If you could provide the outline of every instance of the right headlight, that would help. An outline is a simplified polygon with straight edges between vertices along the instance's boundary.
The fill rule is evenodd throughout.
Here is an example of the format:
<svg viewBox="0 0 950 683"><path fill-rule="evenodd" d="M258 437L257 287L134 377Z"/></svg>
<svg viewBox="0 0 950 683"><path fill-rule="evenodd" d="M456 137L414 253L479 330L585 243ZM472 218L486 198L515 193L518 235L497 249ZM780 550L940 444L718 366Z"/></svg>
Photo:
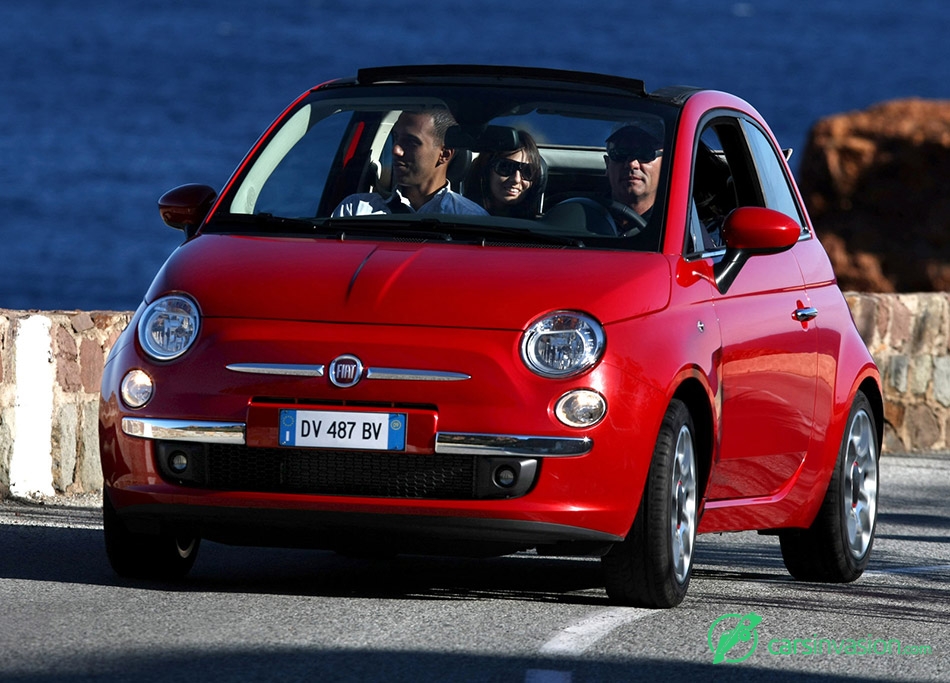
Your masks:
<svg viewBox="0 0 950 683"><path fill-rule="evenodd" d="M538 319L524 333L521 346L522 360L531 371L541 376L551 378L565 378L584 372L601 359L605 345L605 336L603 328L595 319L583 313L568 311L558 311Z"/></svg>
<svg viewBox="0 0 950 683"><path fill-rule="evenodd" d="M138 338L145 353L156 360L165 361L179 357L187 351L197 338L200 322L200 315L197 305L188 297L181 295L170 295L158 299L145 309L138 326Z"/></svg>

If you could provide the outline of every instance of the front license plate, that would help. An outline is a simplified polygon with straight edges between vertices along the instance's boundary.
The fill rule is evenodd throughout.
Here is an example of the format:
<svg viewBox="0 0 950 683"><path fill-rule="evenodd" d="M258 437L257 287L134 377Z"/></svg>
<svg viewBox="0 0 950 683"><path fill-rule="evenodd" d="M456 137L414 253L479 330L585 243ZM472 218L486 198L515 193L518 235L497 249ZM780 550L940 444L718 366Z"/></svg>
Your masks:
<svg viewBox="0 0 950 683"><path fill-rule="evenodd" d="M280 428L279 445L284 446L319 448L372 450L404 450L406 442L406 413L379 413L295 410L280 410Z"/></svg>

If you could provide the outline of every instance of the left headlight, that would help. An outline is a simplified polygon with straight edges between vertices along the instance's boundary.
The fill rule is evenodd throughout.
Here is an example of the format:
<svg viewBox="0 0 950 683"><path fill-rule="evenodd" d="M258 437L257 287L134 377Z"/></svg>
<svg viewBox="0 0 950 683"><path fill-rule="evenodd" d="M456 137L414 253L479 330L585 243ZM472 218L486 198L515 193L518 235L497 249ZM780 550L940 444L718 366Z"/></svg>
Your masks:
<svg viewBox="0 0 950 683"><path fill-rule="evenodd" d="M530 370L541 376L551 378L565 378L584 372L600 360L605 346L605 336L603 328L596 320L586 314L568 311L558 311L535 321L524 334L521 346L522 360Z"/></svg>
<svg viewBox="0 0 950 683"><path fill-rule="evenodd" d="M158 299L147 307L139 323L138 330L138 338L143 349L148 355L156 360L165 361L179 357L187 351L197 338L200 322L200 315L197 305L188 297L181 295L170 295Z"/></svg>

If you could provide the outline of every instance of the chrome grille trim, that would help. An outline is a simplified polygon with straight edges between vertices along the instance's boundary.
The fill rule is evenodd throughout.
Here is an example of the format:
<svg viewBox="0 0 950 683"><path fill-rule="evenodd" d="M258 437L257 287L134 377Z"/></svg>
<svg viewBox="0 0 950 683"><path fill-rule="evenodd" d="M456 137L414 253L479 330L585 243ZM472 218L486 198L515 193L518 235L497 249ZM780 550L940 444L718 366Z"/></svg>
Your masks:
<svg viewBox="0 0 950 683"><path fill-rule="evenodd" d="M268 364L270 363L235 363L225 366L228 370L245 373L290 376L321 377L325 375L325 365Z"/></svg>
<svg viewBox="0 0 950 683"><path fill-rule="evenodd" d="M462 381L471 379L470 375L458 372L401 368L371 367L365 370L365 379L382 380L413 381L435 381L439 382ZM241 373L301 377L323 377L326 373L326 367L321 365L274 364L267 363L233 363L226 366L228 370Z"/></svg>
<svg viewBox="0 0 950 683"><path fill-rule="evenodd" d="M366 379L387 380L433 381L461 381L471 379L471 376L463 373L444 371L407 369L399 368L375 368L371 367L366 370Z"/></svg>

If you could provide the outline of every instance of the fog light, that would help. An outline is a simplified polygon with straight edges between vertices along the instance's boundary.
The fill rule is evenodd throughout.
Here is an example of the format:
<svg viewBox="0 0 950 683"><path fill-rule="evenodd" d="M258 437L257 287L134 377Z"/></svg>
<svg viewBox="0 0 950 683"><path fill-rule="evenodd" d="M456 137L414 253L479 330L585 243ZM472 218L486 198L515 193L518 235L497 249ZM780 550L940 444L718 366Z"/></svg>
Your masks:
<svg viewBox="0 0 950 683"><path fill-rule="evenodd" d="M169 468L174 472L179 474L184 472L188 466L188 457L183 451L175 451L169 458Z"/></svg>
<svg viewBox="0 0 950 683"><path fill-rule="evenodd" d="M151 378L143 371L139 369L133 369L126 374L122 381L120 391L123 402L129 407L134 409L143 407L151 398L153 394L153 386Z"/></svg>
<svg viewBox="0 0 950 683"><path fill-rule="evenodd" d="M495 470L494 477L495 483L499 486L505 488L509 488L514 485L517 477L515 470L511 467L506 465L500 467Z"/></svg>
<svg viewBox="0 0 950 683"><path fill-rule="evenodd" d="M558 401L555 408L555 413L558 419L567 426L576 427L588 427L596 424L603 419L606 413L606 401L602 395L595 391L587 389L573 390L563 395Z"/></svg>

